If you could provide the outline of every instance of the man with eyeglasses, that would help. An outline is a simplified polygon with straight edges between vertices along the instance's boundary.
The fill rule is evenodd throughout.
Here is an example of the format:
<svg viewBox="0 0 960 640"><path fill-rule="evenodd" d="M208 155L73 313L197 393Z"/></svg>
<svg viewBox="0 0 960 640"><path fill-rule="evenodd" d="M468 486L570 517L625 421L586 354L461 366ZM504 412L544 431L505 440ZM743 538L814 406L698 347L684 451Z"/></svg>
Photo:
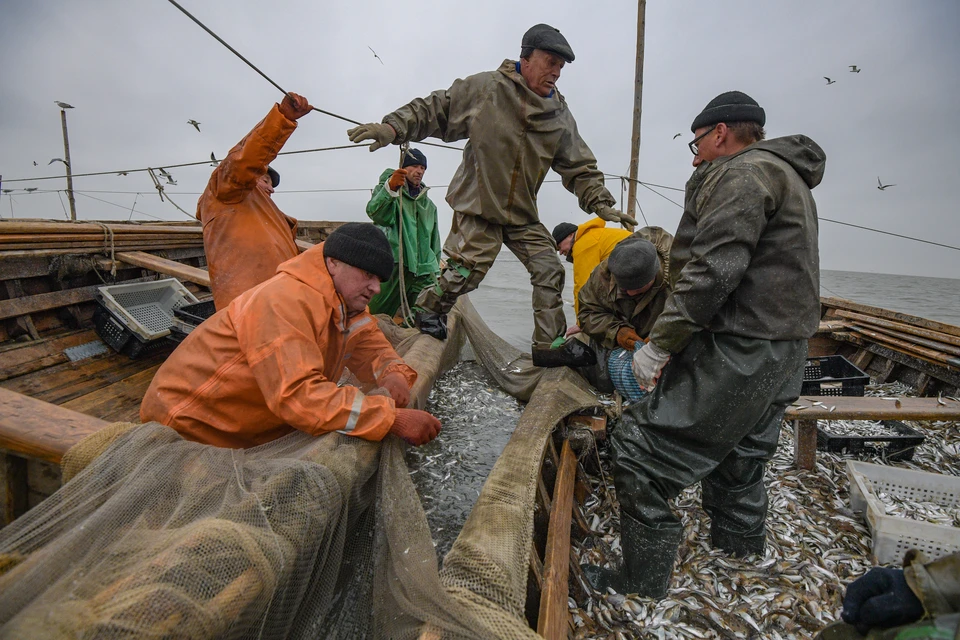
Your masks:
<svg viewBox="0 0 960 640"><path fill-rule="evenodd" d="M623 570L598 572L593 575L597 587L660 598L666 594L683 529L669 502L689 486L701 481L703 507L711 519L712 546L737 555L762 554L765 544L766 490L763 484L764 466L776 450L783 411L799 394L809 337L816 331L820 317L819 294L818 217L811 189L822 181L826 155L816 143L801 134L765 141L765 112L750 96L733 90L713 98L692 123L695 172L686 184L685 209L670 252L671 293L650 334L650 341L634 354L633 370L639 385L650 393L625 410L621 424L611 433L615 480L621 511Z"/></svg>

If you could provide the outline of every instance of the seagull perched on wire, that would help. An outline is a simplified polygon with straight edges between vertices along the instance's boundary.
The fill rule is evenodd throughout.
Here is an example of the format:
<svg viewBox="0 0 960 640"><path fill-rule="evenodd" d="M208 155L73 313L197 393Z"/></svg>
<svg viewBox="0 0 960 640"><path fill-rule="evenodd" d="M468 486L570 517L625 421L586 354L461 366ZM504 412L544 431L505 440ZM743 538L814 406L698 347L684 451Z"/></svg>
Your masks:
<svg viewBox="0 0 960 640"><path fill-rule="evenodd" d="M368 49L370 49L376 59L380 61L383 66L384 62L382 60L372 48L368 45Z"/></svg>
<svg viewBox="0 0 960 640"><path fill-rule="evenodd" d="M64 165L69 166L68 162L61 158L53 158L48 162L48 166L54 163L55 162L62 162Z"/></svg>
<svg viewBox="0 0 960 640"><path fill-rule="evenodd" d="M878 175L878 186L877 188L882 191L889 187L896 186L895 184L890 184L884 185L884 183L883 185Z"/></svg>
<svg viewBox="0 0 960 640"><path fill-rule="evenodd" d="M827 82L827 86L836 82L835 80L831 80L829 77L825 77L824 78Z"/></svg>
<svg viewBox="0 0 960 640"><path fill-rule="evenodd" d="M201 123L193 119L188 119L187 123L193 126L199 132L200 132L200 128L199 126Z"/></svg>
<svg viewBox="0 0 960 640"><path fill-rule="evenodd" d="M62 109L70 109L74 108L73 106L67 103L60 101L55 100L55 104L57 105Z"/></svg>
<svg viewBox="0 0 960 640"><path fill-rule="evenodd" d="M211 152L210 156L211 162L211 166L215 166L214 167L218 166L218 165L220 161L215 158L214 152Z"/></svg>
<svg viewBox="0 0 960 640"><path fill-rule="evenodd" d="M855 73L860 73L861 69L856 66L858 65L849 65L850 69L850 72Z"/></svg>
<svg viewBox="0 0 960 640"><path fill-rule="evenodd" d="M122 171L115 174L118 176L124 176L128 175L128 172L124 171Z"/></svg>
<svg viewBox="0 0 960 640"><path fill-rule="evenodd" d="M11 193L14 189L2 189L2 192L7 194Z"/></svg>
<svg viewBox="0 0 960 640"><path fill-rule="evenodd" d="M24 191L30 193L28 192L33 192L37 190L37 188L35 187L27 187L29 188L25 188Z"/></svg>
<svg viewBox="0 0 960 640"><path fill-rule="evenodd" d="M683 133L678 133L673 136L673 139L675 139L681 136L682 134Z"/></svg>

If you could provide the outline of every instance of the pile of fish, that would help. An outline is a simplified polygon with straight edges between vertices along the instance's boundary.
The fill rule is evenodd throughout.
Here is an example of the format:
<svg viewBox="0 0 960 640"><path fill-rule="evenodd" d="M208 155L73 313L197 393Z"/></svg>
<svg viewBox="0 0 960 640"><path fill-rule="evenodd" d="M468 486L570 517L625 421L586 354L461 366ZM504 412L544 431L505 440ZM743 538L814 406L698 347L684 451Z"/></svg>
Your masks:
<svg viewBox="0 0 960 640"><path fill-rule="evenodd" d="M873 491L884 507L887 515L925 522L932 524L956 527L960 527L960 506L947 506L934 502L908 499L901 496L879 491Z"/></svg>
<svg viewBox="0 0 960 640"><path fill-rule="evenodd" d="M775 459L767 467L766 481L770 502L767 524L767 548L763 555L737 559L710 548L709 519L700 506L700 486L691 487L680 495L673 505L683 522L687 536L682 544L667 597L660 602L620 593L598 594L585 586L569 603L577 638L654 638L661 639L711 638L772 639L812 638L822 627L839 618L845 586L875 565L870 558L871 538L861 516L851 511L844 455L818 452L815 471L798 471L793 461L793 430L784 423ZM573 546L580 564L615 566L620 565L619 514L608 460L602 461L603 476L591 478L593 494L585 503L585 517L593 533ZM890 463L902 467L960 476L960 424L941 422L916 427L928 437L916 450L911 461ZM908 395L909 387L897 388L885 385L869 388L870 395ZM881 456L861 456L866 461L885 464Z"/></svg>

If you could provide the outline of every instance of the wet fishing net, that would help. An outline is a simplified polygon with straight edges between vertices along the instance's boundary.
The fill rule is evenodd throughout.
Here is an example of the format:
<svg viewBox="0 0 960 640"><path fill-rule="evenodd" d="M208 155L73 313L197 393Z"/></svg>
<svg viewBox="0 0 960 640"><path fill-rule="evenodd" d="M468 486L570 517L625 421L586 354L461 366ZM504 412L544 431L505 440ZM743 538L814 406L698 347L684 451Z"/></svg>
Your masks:
<svg viewBox="0 0 960 640"><path fill-rule="evenodd" d="M75 476L50 498L0 532L0 638L535 638L524 617L538 469L553 426L566 414L595 404L595 397L575 373L565 369L543 373L526 367L524 376L542 378L503 455L495 465L461 533L440 568L425 517L404 460L404 444L392 435L379 444L335 433L316 438L299 432L248 450L220 449L183 440L174 430L155 423L117 428L108 436L90 440L90 451L76 457ZM413 395L422 404L435 376L456 360L462 337L442 343L397 329L388 333L422 377ZM513 348L497 342L468 303L451 313L450 335L467 334L479 359L503 364L495 377L509 381L513 370L524 365Z"/></svg>

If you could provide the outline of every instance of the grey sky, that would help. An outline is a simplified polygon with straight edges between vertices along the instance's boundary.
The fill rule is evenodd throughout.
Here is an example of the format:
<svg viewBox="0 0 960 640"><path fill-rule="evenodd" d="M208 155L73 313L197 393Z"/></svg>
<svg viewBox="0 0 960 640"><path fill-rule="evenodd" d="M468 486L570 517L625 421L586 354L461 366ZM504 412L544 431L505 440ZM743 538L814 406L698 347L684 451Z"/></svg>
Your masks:
<svg viewBox="0 0 960 640"><path fill-rule="evenodd" d="M960 129L955 118L960 100L960 4L952 0L913 2L700 2L651 0L647 12L640 180L681 188L692 171L689 124L706 102L722 91L737 89L750 93L766 109L768 137L805 132L825 149L828 159L824 183L814 191L821 216L960 246L955 189L960 176L954 156L960 147ZM62 174L63 165L46 163L63 155L57 99L75 105L68 113L74 172L166 166L224 155L271 107L279 93L165 0L3 0L0 42L4 70L0 93L0 172L13 193L0 196L0 217L33 217L64 218L60 198L44 190L65 188L63 180L14 184L9 179ZM285 88L306 95L314 105L359 121L375 121L410 99L450 85L455 78L495 68L506 58L516 58L522 33L536 22L548 22L564 32L577 56L558 83L603 171L623 176L628 170L637 7L629 1L456 3L426 0L417 3L183 0L185 6ZM362 220L369 191L304 193L293 191L372 188L383 168L397 165L396 146L373 153L358 149L283 157L274 164L284 176L276 201L286 213L305 220ZM821 222L821 257L823 268L952 277L960 275L960 253ZM85 219L126 219L136 197L135 219L187 219L158 198L146 174L75 179L78 213ZM346 145L346 123L315 112L304 118L285 150ZM425 178L441 211L441 229L449 229L450 210L442 198L459 161L458 152L422 147L430 164ZM540 219L550 228L561 221L584 222L573 195L549 182L540 192ZM211 168L204 166L171 170L179 184L167 192L191 214ZM642 188L638 198L649 223L674 231L681 208ZM620 180L610 179L607 186L620 199ZM877 177L898 186L880 192ZM662 191L668 198L682 203L682 192ZM847 71L852 63L863 68L859 75ZM367 47L375 49L385 64L376 61ZM200 133L185 122L200 120Z"/></svg>

